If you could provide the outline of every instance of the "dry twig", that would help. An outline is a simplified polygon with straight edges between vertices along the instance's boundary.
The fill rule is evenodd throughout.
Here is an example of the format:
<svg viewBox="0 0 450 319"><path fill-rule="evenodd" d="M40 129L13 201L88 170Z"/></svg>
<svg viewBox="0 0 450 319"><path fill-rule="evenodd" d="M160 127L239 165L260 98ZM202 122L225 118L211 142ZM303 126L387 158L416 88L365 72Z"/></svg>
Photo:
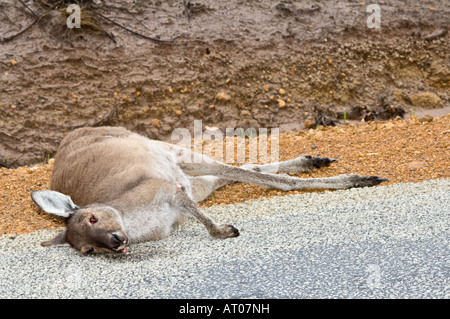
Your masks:
<svg viewBox="0 0 450 319"><path fill-rule="evenodd" d="M96 13L97 15L109 22L131 33L149 40L159 43L170 43L173 41L169 40L162 40L144 35L128 28L124 26L97 12Z"/></svg>

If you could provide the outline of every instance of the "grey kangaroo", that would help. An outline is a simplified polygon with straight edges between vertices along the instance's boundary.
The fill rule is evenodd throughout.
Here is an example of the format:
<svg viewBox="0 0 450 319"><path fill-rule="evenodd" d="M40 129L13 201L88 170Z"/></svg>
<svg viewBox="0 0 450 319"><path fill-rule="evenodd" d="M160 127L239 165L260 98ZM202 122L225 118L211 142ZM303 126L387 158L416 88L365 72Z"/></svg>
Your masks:
<svg viewBox="0 0 450 319"><path fill-rule="evenodd" d="M173 225L183 220L185 216L194 217L205 226L211 236L217 238L229 238L239 236L239 231L231 224L218 224L198 208L196 203L205 199L215 190L227 184L237 182L245 182L285 191L306 188L344 189L354 187L373 186L387 180L374 176L342 175L325 178L298 178L276 172L299 173L329 165L336 160L323 157L301 156L292 160L262 165L248 164L238 167L226 164L202 155L200 163L191 163L193 153L188 149L172 144L149 139L119 127L100 127L96 128L80 128L68 134L62 141L57 152L51 179L51 190L38 191L32 192L31 196L35 203L46 212L65 219L66 229L52 239L40 244L46 246L68 243L82 253L126 252L127 244L162 239L170 234Z"/></svg>

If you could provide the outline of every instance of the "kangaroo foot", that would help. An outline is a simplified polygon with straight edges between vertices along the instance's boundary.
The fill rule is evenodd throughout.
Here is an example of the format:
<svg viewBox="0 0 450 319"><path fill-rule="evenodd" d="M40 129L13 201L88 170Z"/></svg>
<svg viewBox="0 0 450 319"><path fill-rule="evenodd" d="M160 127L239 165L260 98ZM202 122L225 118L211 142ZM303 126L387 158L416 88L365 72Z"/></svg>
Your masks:
<svg viewBox="0 0 450 319"><path fill-rule="evenodd" d="M218 238L230 238L239 236L239 230L233 226L229 224L221 224L208 230L210 235L213 237Z"/></svg>

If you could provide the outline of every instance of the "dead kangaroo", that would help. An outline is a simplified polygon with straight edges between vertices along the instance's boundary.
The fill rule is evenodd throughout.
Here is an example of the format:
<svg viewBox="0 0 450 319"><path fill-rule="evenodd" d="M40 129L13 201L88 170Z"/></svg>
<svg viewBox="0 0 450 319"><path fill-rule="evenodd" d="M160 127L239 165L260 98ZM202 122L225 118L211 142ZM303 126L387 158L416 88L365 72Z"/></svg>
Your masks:
<svg viewBox="0 0 450 319"><path fill-rule="evenodd" d="M231 166L202 155L201 163L190 163L193 152L180 146L149 139L119 127L80 128L68 134L62 141L57 152L51 180L51 190L38 191L32 192L31 196L35 203L46 212L64 218L67 228L52 239L41 244L45 246L68 243L82 253L126 252L127 244L161 239L169 235L173 225L182 220L184 216L194 217L204 225L212 237L227 238L239 236L239 231L231 224L219 224L199 210L196 203L205 199L215 190L227 184L235 182L246 182L287 191L296 189L309 188L344 189L354 187L373 186L387 180L374 176L342 175L326 178L309 178L303 179L276 172L299 173L329 165L336 160L323 157L301 156L291 160L263 165L247 164L240 167Z"/></svg>

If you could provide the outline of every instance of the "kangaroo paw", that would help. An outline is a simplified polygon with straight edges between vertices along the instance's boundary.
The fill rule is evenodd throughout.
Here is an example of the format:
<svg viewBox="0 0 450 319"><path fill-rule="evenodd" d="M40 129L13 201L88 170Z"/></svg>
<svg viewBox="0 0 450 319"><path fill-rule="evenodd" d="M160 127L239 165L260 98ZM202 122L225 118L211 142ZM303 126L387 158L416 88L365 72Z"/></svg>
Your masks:
<svg viewBox="0 0 450 319"><path fill-rule="evenodd" d="M239 230L233 226L229 224L221 224L209 231L209 232L212 237L219 238L230 238L239 236Z"/></svg>
<svg viewBox="0 0 450 319"><path fill-rule="evenodd" d="M313 157L311 158L312 166L315 168L327 167L328 166L332 163L335 162L337 162L337 159L333 159L325 157Z"/></svg>
<svg viewBox="0 0 450 319"><path fill-rule="evenodd" d="M305 155L303 156L304 160L308 161L305 166L308 166L312 168L317 168L326 167L330 165L332 163L337 161L337 159L333 159L325 157L314 157L309 155Z"/></svg>
<svg viewBox="0 0 450 319"><path fill-rule="evenodd" d="M351 175L350 182L351 186L347 187L349 188L364 187L368 187L377 185L385 181L388 181L388 179L377 177L379 176L367 176Z"/></svg>

